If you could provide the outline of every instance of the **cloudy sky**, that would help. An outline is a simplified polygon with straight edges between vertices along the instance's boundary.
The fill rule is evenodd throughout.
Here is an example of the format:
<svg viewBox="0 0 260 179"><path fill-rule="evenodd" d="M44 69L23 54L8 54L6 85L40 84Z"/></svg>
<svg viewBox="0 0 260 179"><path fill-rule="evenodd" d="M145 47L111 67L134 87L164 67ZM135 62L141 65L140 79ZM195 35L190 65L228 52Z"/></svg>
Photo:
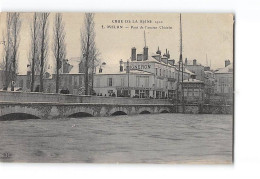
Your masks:
<svg viewBox="0 0 260 179"><path fill-rule="evenodd" d="M112 71L118 68L120 58L124 60L129 59L132 47L137 47L137 53L141 53L144 46L144 28L146 33L146 43L149 48L149 52L155 53L158 47L165 53L166 47L170 52L171 58L178 59L179 55L179 14L175 13L95 13L95 20L96 42L98 48L101 53L101 58ZM196 59L202 64L206 65L206 53L208 58L208 65L211 61L212 68L224 67L224 59L229 59L233 61L233 14L182 14L183 42L183 56L189 60ZM65 24L67 51L67 59L77 59L80 55L80 30L82 29L84 13L63 13L63 17ZM28 62L28 56L30 45L30 27L33 13L21 13L22 24L20 38L19 57L18 70L20 74L25 74ZM51 50L53 27L53 20L56 13L51 13L49 19L49 51L48 60L51 65L54 60L53 54ZM1 13L0 18L0 42L5 31L5 23L6 13ZM0 48L1 61L3 57L3 46L1 43ZM115 27L122 26L121 30ZM115 28L107 28L114 25ZM161 29L163 25L164 29Z"/></svg>

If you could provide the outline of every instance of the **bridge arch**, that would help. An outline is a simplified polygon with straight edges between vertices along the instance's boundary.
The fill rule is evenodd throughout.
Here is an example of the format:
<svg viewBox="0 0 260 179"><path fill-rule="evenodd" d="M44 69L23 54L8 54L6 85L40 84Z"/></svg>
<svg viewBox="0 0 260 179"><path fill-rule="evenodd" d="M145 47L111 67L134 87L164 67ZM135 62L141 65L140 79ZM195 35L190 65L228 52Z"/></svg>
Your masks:
<svg viewBox="0 0 260 179"><path fill-rule="evenodd" d="M125 115L127 115L127 113L123 111L117 111L111 114L111 116Z"/></svg>
<svg viewBox="0 0 260 179"><path fill-rule="evenodd" d="M32 114L24 113L11 113L7 114L0 116L0 121L11 120L18 120L33 119L39 119L41 118L37 116Z"/></svg>
<svg viewBox="0 0 260 179"><path fill-rule="evenodd" d="M71 118L75 118L88 117L93 117L93 115L89 113L85 112L78 112L71 114L66 117Z"/></svg>
<svg viewBox="0 0 260 179"><path fill-rule="evenodd" d="M65 112L64 117L71 118L89 117L91 117L95 116L95 114L93 108L89 108L88 106L72 106L74 107L70 107L66 108L66 114Z"/></svg>
<svg viewBox="0 0 260 179"><path fill-rule="evenodd" d="M143 107L139 108L137 113L140 114L149 114L154 113L154 110L148 107Z"/></svg>
<svg viewBox="0 0 260 179"><path fill-rule="evenodd" d="M44 113L41 113L44 111L38 110L40 109L36 106L28 105L21 106L23 105L9 105L3 108L0 108L0 120L6 120L10 119L10 120L14 119L18 120L20 116L21 119L40 119L44 118Z"/></svg>
<svg viewBox="0 0 260 179"><path fill-rule="evenodd" d="M109 116L124 115L128 115L129 113L126 107L115 107L113 108L109 110L108 109Z"/></svg>
<svg viewBox="0 0 260 179"><path fill-rule="evenodd" d="M144 110L139 113L140 114L151 114L151 112L147 110Z"/></svg>

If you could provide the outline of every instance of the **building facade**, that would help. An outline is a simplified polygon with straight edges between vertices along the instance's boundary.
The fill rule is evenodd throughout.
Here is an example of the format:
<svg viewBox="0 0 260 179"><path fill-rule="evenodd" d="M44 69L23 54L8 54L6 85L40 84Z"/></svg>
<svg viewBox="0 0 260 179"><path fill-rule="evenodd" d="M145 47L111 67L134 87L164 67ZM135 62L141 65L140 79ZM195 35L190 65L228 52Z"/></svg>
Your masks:
<svg viewBox="0 0 260 179"><path fill-rule="evenodd" d="M200 103L198 104L204 103L205 93L205 85L203 81L195 79L187 79L189 80L184 80L182 84L184 99L184 103Z"/></svg>
<svg viewBox="0 0 260 179"><path fill-rule="evenodd" d="M198 63L196 59L195 59L191 61L186 58L185 61L185 67L190 71L196 75L196 79L203 81L204 81L205 74L204 71L204 66Z"/></svg>
<svg viewBox="0 0 260 179"><path fill-rule="evenodd" d="M142 54L136 54L136 48L131 48L131 59L126 61L120 61L120 65L117 73L98 73L94 75L94 89L96 93L100 95L117 96L125 97L126 96L141 98L173 98L176 93L178 75L181 82L182 78L181 71L178 71L174 63L174 59L170 59L170 55L168 50L163 56L158 48L157 54L148 54L148 47L144 47ZM183 79L189 79L193 73L188 70L184 68Z"/></svg>
<svg viewBox="0 0 260 179"><path fill-rule="evenodd" d="M228 60L226 60L225 63L225 67L223 68L218 69L215 73L215 94L221 101L222 99L224 103L232 103L233 101L233 64Z"/></svg>

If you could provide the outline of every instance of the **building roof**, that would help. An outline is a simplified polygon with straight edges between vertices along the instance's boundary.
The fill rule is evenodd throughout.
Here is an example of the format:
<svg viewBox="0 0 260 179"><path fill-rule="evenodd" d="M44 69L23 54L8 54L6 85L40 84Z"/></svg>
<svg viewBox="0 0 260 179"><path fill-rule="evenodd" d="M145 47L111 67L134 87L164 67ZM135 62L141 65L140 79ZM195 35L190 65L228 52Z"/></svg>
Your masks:
<svg viewBox="0 0 260 179"><path fill-rule="evenodd" d="M79 67L80 59L75 59L71 58L68 62L69 64L73 66L69 73L70 74L78 74L79 72Z"/></svg>
<svg viewBox="0 0 260 179"><path fill-rule="evenodd" d="M162 61L163 60L160 61L155 58L157 55L159 57L161 55L153 53L149 53L148 55L148 59L144 61L143 60L141 61L137 61L137 60L133 62L143 63L141 62L155 62L161 64L170 66L175 67L173 64L172 66L169 62L168 64ZM170 59L168 60L172 60L174 59ZM163 58L163 56L160 57Z"/></svg>
<svg viewBox="0 0 260 179"><path fill-rule="evenodd" d="M187 60L187 64L185 65L189 66L193 66L193 60ZM197 59L196 61L196 65L199 66L201 65L198 61ZM184 64L186 62L184 58Z"/></svg>
<svg viewBox="0 0 260 179"><path fill-rule="evenodd" d="M231 64L223 68L221 68L216 71L215 70L215 74L228 73L233 73L233 63L231 63Z"/></svg>
<svg viewBox="0 0 260 179"><path fill-rule="evenodd" d="M184 72L188 73L189 74L194 75L196 74L190 71L186 68L185 68Z"/></svg>
<svg viewBox="0 0 260 179"><path fill-rule="evenodd" d="M214 73L211 71L204 71L205 74L209 74L207 73L212 74Z"/></svg>

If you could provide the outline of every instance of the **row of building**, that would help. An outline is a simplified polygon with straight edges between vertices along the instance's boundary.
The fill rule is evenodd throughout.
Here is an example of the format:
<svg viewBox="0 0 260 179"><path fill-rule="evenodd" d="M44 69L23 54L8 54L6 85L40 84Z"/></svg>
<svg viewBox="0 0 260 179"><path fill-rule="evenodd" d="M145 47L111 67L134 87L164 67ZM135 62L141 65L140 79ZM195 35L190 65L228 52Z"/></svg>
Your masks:
<svg viewBox="0 0 260 179"><path fill-rule="evenodd" d="M159 48L156 53L149 53L147 45L140 54L137 55L136 48L131 48L131 58L125 61L120 60L117 72L109 72L104 66L100 66L95 72L93 76L93 83L90 82L90 86L93 84L93 94L100 96L131 97L138 98L156 98L160 99L165 98L181 101L183 98L186 103L199 103L217 101L228 103L233 102L233 64L228 60L225 61L225 67L215 70L211 70L210 67L199 64L196 59L192 60L185 59L179 69L179 63L175 63L175 60L170 58L170 54L167 50L163 55ZM66 91L71 94L79 95L84 94L84 73L81 68L80 61L77 63L63 59L60 77L60 91ZM17 90L30 91L31 73L29 68L26 75L18 75L15 85ZM44 81L44 92L49 93L55 93L55 81L56 77L54 73L53 75L46 75ZM35 90L36 92L39 85L38 76L36 76Z"/></svg>

